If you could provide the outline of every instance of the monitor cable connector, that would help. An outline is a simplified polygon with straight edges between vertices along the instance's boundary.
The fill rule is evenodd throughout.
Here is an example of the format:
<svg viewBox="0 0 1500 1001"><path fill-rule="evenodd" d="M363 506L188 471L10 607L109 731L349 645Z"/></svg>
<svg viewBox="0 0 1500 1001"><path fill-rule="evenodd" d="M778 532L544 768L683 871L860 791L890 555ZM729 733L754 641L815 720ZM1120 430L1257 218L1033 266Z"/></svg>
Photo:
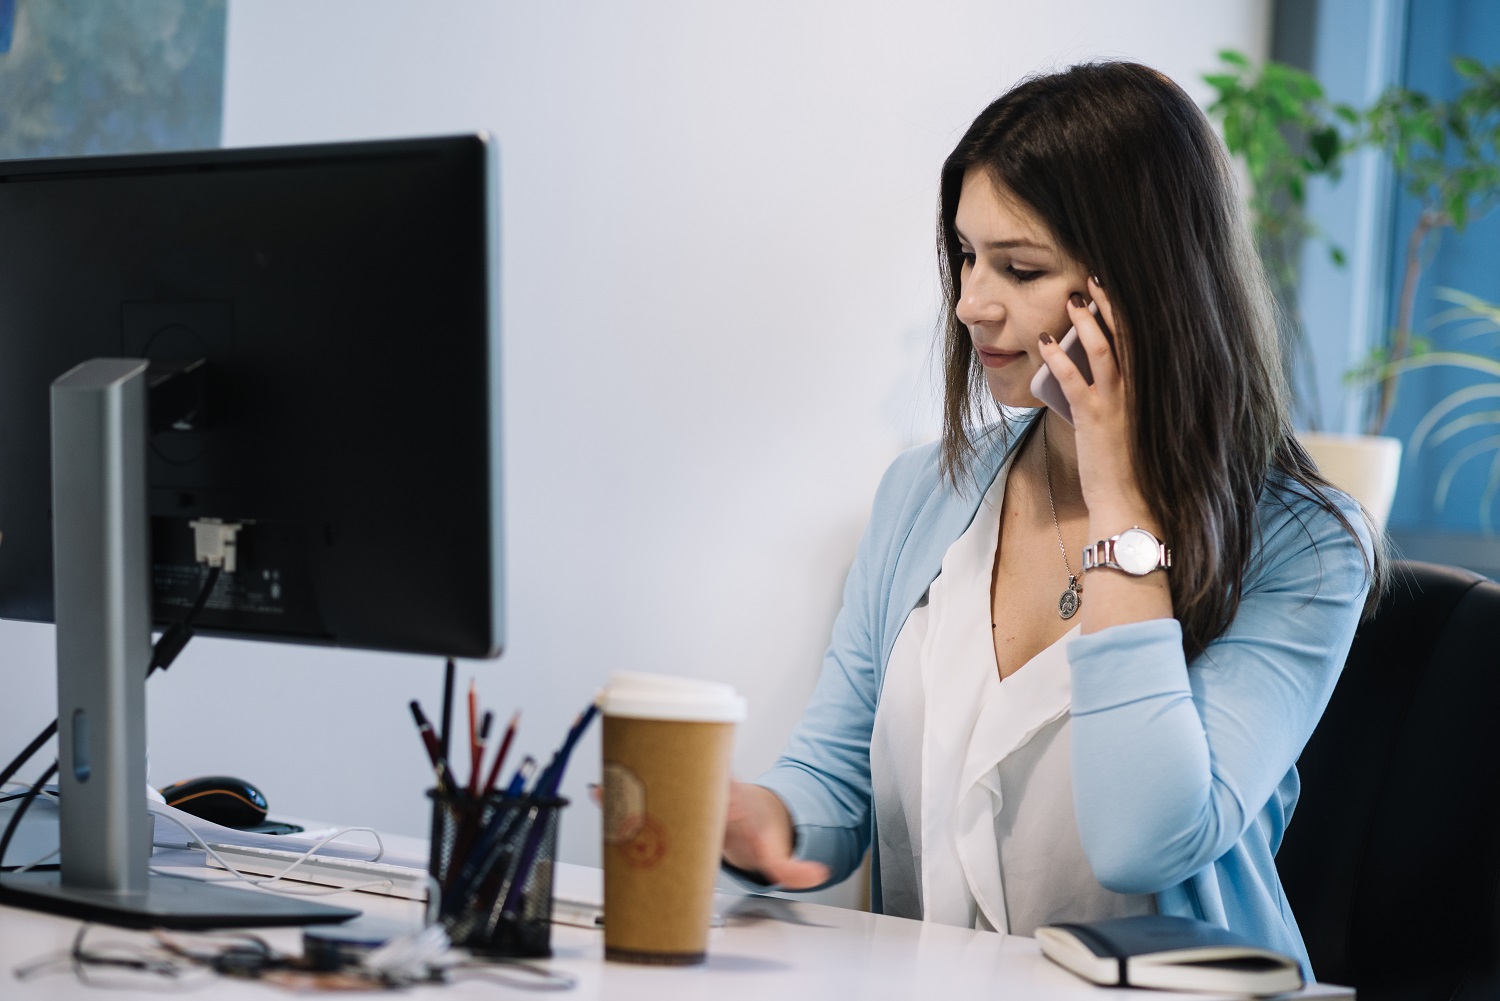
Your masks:
<svg viewBox="0 0 1500 1001"><path fill-rule="evenodd" d="M196 561L211 568L218 568L227 573L234 573L236 567L237 535L244 525L233 522L226 522L216 518L202 518L189 523L194 532Z"/></svg>

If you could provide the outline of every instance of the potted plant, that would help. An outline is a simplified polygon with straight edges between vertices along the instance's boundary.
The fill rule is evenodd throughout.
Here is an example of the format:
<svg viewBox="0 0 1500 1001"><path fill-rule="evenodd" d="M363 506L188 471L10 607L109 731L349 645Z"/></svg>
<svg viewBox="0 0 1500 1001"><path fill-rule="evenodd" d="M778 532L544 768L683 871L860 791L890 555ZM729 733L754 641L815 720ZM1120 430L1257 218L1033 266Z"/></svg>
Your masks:
<svg viewBox="0 0 1500 1001"><path fill-rule="evenodd" d="M1338 180L1343 157L1360 144L1362 116L1354 107L1330 101L1316 79L1301 70L1272 61L1256 66L1240 52L1220 51L1221 70L1203 77L1216 93L1207 111L1220 122L1227 149L1244 165L1250 188L1249 208L1252 230L1279 308L1283 364L1300 407L1297 415L1307 427L1298 436L1327 478L1361 502L1377 524L1383 526L1394 497L1401 456L1400 440L1384 436L1325 433L1318 428L1320 409L1312 357L1299 305L1297 279L1302 248L1310 238L1324 242L1335 264L1343 265L1345 255L1305 217L1307 183L1315 176Z"/></svg>
<svg viewBox="0 0 1500 1001"><path fill-rule="evenodd" d="M1459 232L1496 206L1500 192L1500 65L1487 67L1473 59L1455 57L1452 66L1468 83L1452 102L1434 101L1424 94L1404 88L1390 88L1365 115L1367 126L1365 141L1386 151L1405 190L1420 202L1420 212L1406 240L1401 294L1389 345L1375 350L1361 374L1374 386L1365 430L1378 435L1389 419L1400 377L1413 367L1405 362L1428 349L1425 341L1413 336L1413 318L1419 281L1431 247L1446 228ZM1455 301L1484 307L1483 300L1459 296Z"/></svg>
<svg viewBox="0 0 1500 1001"><path fill-rule="evenodd" d="M1406 240L1400 297L1391 336L1349 378L1368 389L1364 435L1331 435L1318 432L1316 397L1303 413L1311 427L1300 436L1329 479L1362 501L1381 524L1393 499L1401 452L1400 441L1384 435L1401 377L1418 369L1448 366L1500 376L1492 357L1463 351L1431 352L1429 342L1413 333L1419 280L1434 243L1445 229L1459 232L1495 207L1500 196L1500 68L1460 56L1452 63L1466 85L1452 101L1439 101L1409 88L1391 87L1365 112L1328 101L1314 78L1272 61L1257 69L1242 53L1220 52L1226 71L1204 76L1218 95L1208 110L1222 121L1226 146L1245 163L1251 186L1251 216L1261 253L1284 316L1283 355L1299 393L1316 383L1304 370L1311 365L1297 306L1296 263L1303 243L1317 234L1304 215L1306 180L1321 175L1337 180L1341 156L1359 147L1374 147L1388 155L1401 185L1422 206ZM1412 437L1413 450L1447 439L1434 428L1452 413L1457 421L1443 426L1451 435L1486 422L1473 413L1454 413L1488 394L1472 388L1446 396L1423 417ZM1457 306L1444 316L1482 322L1492 318L1485 300L1447 289L1442 295ZM1438 501L1445 500L1452 463L1440 479ZM1500 464L1497 460L1491 483L1500 483ZM1491 413L1488 423L1500 425L1500 414ZM1459 466L1475 456L1466 448ZM1329 247L1336 261L1343 261L1337 247Z"/></svg>
<svg viewBox="0 0 1500 1001"><path fill-rule="evenodd" d="M1438 101L1408 88L1389 88L1363 116L1367 128L1361 140L1386 152L1403 187L1421 206L1406 240L1400 294L1389 343L1375 350L1354 379L1369 387L1366 432L1380 435L1389 419L1400 380L1419 369L1455 368L1482 373L1488 381L1448 393L1421 418L1412 433L1410 455L1467 431L1500 425L1500 413L1473 410L1472 404L1500 393L1500 364L1493 356L1451 349L1435 350L1428 338L1416 336L1414 322L1420 278L1434 245L1446 229L1461 234L1467 226L1493 209L1500 199L1500 67L1488 66L1470 58L1454 57L1451 65L1466 83L1453 101ZM1431 320L1433 331L1450 322L1465 321L1471 332L1496 320L1495 306L1478 297L1452 289L1439 289L1436 295L1454 306ZM1488 450L1489 437L1468 442L1446 465L1436 485L1434 501L1442 507L1457 470ZM1485 530L1490 531L1490 509L1500 476L1500 463L1493 463L1480 517Z"/></svg>
<svg viewBox="0 0 1500 1001"><path fill-rule="evenodd" d="M1216 94L1206 111L1220 123L1227 149L1243 164L1249 185L1248 205L1252 232L1278 306L1283 364L1301 399L1309 402L1298 413L1314 429L1318 423L1317 382L1308 372L1313 363L1300 310L1298 291L1298 268L1304 244L1311 238L1324 242L1335 264L1343 265L1344 253L1309 222L1305 210L1308 182L1315 177L1339 178L1343 156L1353 147L1352 131L1360 119L1356 109L1329 101L1317 79L1298 69L1272 61L1256 66L1239 51L1220 51L1221 70L1203 77Z"/></svg>

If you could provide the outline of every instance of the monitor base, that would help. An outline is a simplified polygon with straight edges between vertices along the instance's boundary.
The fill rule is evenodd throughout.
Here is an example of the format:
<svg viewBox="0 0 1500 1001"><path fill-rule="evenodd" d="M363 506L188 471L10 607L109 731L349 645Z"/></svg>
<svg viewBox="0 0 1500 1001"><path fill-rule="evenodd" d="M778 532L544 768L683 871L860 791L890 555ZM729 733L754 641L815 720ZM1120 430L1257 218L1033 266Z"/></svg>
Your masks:
<svg viewBox="0 0 1500 1001"><path fill-rule="evenodd" d="M58 871L0 875L0 904L48 912L82 920L125 927L185 930L285 926L343 922L361 914L356 910L278 896L251 889L220 885L182 876L150 874L146 892L125 894L62 885Z"/></svg>

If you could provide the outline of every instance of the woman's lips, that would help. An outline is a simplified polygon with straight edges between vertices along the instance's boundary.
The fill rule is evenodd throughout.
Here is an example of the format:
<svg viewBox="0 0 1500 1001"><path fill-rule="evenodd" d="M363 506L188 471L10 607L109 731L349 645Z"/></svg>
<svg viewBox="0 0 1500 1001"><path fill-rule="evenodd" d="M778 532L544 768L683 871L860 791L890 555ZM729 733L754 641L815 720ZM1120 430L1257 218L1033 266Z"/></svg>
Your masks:
<svg viewBox="0 0 1500 1001"><path fill-rule="evenodd" d="M976 344L976 350L983 366L997 368L1006 366L1026 356L1026 352L1018 351L1005 351L981 348Z"/></svg>

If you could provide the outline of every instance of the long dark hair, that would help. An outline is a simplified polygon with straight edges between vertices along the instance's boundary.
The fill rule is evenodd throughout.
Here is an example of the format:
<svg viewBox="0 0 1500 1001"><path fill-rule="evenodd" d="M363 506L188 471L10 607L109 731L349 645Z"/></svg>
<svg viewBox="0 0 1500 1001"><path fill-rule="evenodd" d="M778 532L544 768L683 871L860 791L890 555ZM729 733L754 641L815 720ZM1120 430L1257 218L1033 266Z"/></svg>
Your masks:
<svg viewBox="0 0 1500 1001"><path fill-rule="evenodd" d="M1245 223L1226 155L1204 115L1178 86L1155 70L1125 61L1081 65L1024 81L983 110L946 161L942 173L938 248L946 295L944 470L953 483L968 475L975 452L976 413L988 405L984 379L967 330L957 319L961 257L954 221L964 176L973 168L985 170L1001 189L1031 208L1049 228L1062 250L1099 276L1127 345L1120 358L1133 420L1132 459L1147 500L1174 550L1170 589L1189 657L1200 652L1232 622L1255 544L1253 511L1272 470L1285 476L1359 538L1293 433L1276 334L1276 309ZM1370 610L1384 583L1378 531L1370 529L1375 548L1364 553L1372 581Z"/></svg>

